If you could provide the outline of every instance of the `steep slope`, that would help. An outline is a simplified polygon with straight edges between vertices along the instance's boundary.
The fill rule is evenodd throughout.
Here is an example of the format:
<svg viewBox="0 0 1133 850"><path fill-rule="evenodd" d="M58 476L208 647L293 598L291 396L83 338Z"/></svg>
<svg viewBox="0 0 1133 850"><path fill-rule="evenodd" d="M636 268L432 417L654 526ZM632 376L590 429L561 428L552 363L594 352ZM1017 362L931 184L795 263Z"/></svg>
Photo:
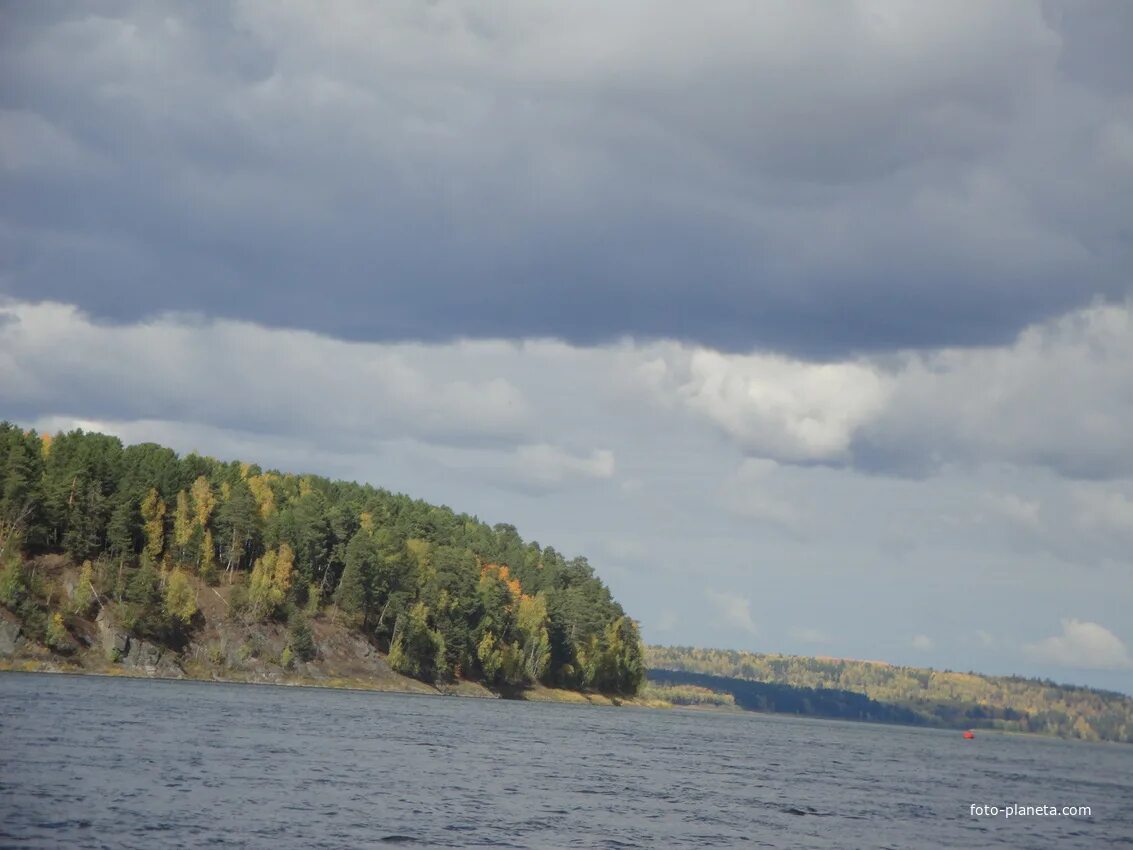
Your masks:
<svg viewBox="0 0 1133 850"><path fill-rule="evenodd" d="M474 517L367 485L264 470L251 464L186 455L152 444L124 446L115 437L81 432L42 436L0 423L0 594L9 638L17 628L26 644L95 664L90 651L99 645L109 663L132 664L136 652L148 654L142 668L169 662L186 669L207 654L213 667L256 666L266 652L281 669L317 670L333 647L355 641L340 657L380 655L391 672L427 683L477 682L504 690L540 686L623 694L636 693L644 674L638 629L583 558L566 559L552 548L525 542L511 525L488 526ZM385 669L375 661L364 672L380 679ZM263 651L249 635L262 635Z"/></svg>

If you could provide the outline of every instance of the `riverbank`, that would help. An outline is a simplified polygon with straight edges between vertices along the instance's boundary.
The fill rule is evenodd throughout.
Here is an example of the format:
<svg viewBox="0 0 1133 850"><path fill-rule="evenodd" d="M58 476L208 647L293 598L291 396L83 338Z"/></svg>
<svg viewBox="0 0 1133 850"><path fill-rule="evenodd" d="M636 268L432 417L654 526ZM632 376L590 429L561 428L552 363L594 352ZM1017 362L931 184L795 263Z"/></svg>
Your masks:
<svg viewBox="0 0 1133 850"><path fill-rule="evenodd" d="M473 699L495 699L613 707L632 706L643 708L690 708L662 700L579 692L537 685L525 688L497 690L469 681L432 685L404 677L399 681L331 676L308 676L286 673L276 676L258 676L240 673L195 675L187 671L180 675L170 675L143 669L109 665L96 670L65 662L30 658L16 659L0 659L0 672L86 676L106 678L132 678L176 681L181 680L230 684L263 685L282 687L315 688L431 696L455 696Z"/></svg>

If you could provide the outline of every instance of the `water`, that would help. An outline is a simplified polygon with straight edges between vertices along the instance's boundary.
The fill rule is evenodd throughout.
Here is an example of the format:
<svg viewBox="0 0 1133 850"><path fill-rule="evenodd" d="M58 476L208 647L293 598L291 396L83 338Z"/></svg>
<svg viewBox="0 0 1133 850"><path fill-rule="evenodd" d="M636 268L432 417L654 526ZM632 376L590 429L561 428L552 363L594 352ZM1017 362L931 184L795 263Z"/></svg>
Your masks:
<svg viewBox="0 0 1133 850"><path fill-rule="evenodd" d="M0 847L268 847L499 847L1074 848L1133 845L1133 747L984 734L968 743L958 733L753 715L619 709L205 683L0 674ZM1090 805L1091 817L971 817L972 803Z"/></svg>

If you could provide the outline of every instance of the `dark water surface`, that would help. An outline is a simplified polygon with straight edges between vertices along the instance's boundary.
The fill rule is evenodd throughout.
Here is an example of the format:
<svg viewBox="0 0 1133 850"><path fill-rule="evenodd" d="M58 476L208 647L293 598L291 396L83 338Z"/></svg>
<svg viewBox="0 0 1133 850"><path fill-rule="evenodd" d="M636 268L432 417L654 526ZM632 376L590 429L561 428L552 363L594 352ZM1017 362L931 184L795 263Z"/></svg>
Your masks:
<svg viewBox="0 0 1133 850"><path fill-rule="evenodd" d="M501 847L1070 848L1133 846L1133 747L984 734L969 743L959 733L753 715L601 708L290 688L0 673L0 845L22 847L267 847ZM1090 817L971 817L972 804L1090 805Z"/></svg>

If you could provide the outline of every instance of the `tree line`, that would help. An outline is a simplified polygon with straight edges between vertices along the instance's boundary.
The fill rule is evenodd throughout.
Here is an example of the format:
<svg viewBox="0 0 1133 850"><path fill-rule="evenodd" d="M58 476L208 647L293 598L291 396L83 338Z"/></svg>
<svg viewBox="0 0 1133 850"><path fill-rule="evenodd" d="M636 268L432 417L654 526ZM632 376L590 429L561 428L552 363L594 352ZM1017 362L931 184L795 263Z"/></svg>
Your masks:
<svg viewBox="0 0 1133 850"><path fill-rule="evenodd" d="M224 462L194 453L182 456L153 442L126 446L116 437L79 430L43 436L4 421L0 431L0 601L50 644L48 631L60 623L27 565L27 557L46 552L63 553L82 567L77 593L114 604L128 630L175 647L190 638L197 614L192 583L232 584L231 604L252 619L291 621L303 653L313 652L304 620L330 608L387 653L394 670L432 682L464 677L503 687L534 683L623 694L636 693L645 675L639 631L586 560L523 540L511 524L488 525L475 517L368 485L275 471L239 461Z"/></svg>
<svg viewBox="0 0 1133 850"><path fill-rule="evenodd" d="M992 728L1088 740L1102 740L1133 743L1133 696L1015 676L995 676L892 665L881 662L764 654L730 650L649 646L646 655L651 678L696 684L733 693L738 703L752 709L958 728Z"/></svg>

